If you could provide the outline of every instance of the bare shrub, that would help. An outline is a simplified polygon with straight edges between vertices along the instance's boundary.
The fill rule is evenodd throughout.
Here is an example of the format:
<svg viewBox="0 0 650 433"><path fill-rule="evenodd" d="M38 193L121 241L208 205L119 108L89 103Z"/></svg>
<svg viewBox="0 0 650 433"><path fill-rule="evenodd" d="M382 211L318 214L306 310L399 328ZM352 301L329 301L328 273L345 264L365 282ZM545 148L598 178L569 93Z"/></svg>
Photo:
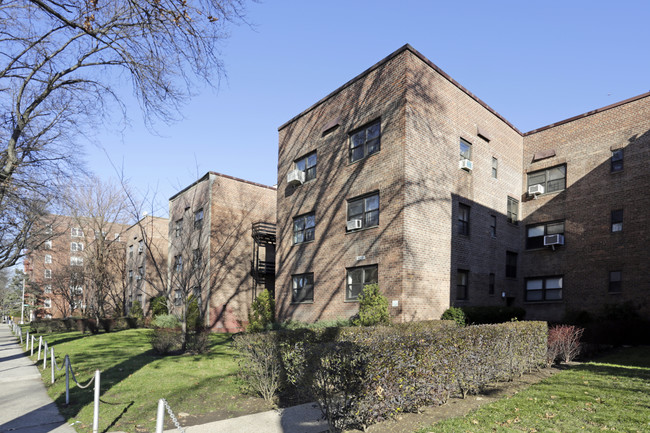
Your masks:
<svg viewBox="0 0 650 433"><path fill-rule="evenodd" d="M549 329L548 343L547 362L549 365L558 360L561 362L571 362L580 354L581 346L580 342L584 329L569 325L557 325Z"/></svg>
<svg viewBox="0 0 650 433"><path fill-rule="evenodd" d="M267 401L272 401L278 390L281 384L282 365L280 359L280 355L276 339L272 334L243 334L235 337L233 344L236 349L240 352L241 356L239 359L240 377L244 382L248 390L258 394Z"/></svg>

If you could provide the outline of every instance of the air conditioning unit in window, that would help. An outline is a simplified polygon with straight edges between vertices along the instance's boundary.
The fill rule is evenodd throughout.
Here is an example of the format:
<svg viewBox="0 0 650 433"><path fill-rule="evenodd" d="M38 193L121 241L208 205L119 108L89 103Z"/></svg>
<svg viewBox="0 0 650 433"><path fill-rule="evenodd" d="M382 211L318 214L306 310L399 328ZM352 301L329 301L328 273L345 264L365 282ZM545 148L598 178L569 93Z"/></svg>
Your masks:
<svg viewBox="0 0 650 433"><path fill-rule="evenodd" d="M305 175L304 171L296 169L290 171L287 175L287 183L290 185L300 185L304 183L305 179Z"/></svg>
<svg viewBox="0 0 650 433"><path fill-rule="evenodd" d="M564 245L564 235L560 234L554 234L552 235L545 235L544 238L544 246Z"/></svg>
<svg viewBox="0 0 650 433"><path fill-rule="evenodd" d="M459 161L459 168L467 171L471 171L473 168L473 163L471 160L467 159L463 159Z"/></svg>
<svg viewBox="0 0 650 433"><path fill-rule="evenodd" d="M362 228L362 220L358 219L356 219L347 222L347 230L354 230Z"/></svg>
<svg viewBox="0 0 650 433"><path fill-rule="evenodd" d="M538 185L533 185L528 188L528 194L535 197L544 193L544 186L540 184L536 184Z"/></svg>

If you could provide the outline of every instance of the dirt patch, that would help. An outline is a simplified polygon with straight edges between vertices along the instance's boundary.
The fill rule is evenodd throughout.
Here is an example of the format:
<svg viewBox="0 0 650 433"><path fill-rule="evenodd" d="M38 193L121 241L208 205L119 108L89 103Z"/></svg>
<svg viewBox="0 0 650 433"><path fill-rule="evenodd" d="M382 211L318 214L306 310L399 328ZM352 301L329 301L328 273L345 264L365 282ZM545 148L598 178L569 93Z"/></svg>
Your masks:
<svg viewBox="0 0 650 433"><path fill-rule="evenodd" d="M210 423L216 421L232 418L268 411L274 408L273 404L265 401L261 398L243 396L243 397L232 398L230 401L225 401L218 407L214 407L208 412L200 414L178 413L177 417L181 425L185 427ZM174 425L170 420L166 420L165 425L165 429L173 429Z"/></svg>
<svg viewBox="0 0 650 433"><path fill-rule="evenodd" d="M366 433L412 433L417 430L449 418L461 417L481 406L512 395L559 372L557 368L547 368L539 371L527 374L510 382L502 382L489 385L482 394L469 396L465 399L457 398L451 398L445 405L425 408L419 413L405 413L394 419L375 424L367 428ZM358 433L358 430L352 430L348 433Z"/></svg>

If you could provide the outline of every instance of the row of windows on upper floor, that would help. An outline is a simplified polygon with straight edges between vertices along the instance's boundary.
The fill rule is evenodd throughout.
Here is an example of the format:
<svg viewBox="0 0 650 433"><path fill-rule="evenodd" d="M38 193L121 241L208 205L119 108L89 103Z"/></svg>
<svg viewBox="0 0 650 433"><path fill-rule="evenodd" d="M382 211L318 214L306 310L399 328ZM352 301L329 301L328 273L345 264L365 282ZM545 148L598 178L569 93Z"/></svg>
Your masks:
<svg viewBox="0 0 650 433"><path fill-rule="evenodd" d="M193 229L198 230L202 228L204 216L204 212L203 207L194 212ZM183 226L184 218L179 218L174 223L174 236L178 238L182 236L183 232ZM185 209L189 211L189 207Z"/></svg>
<svg viewBox="0 0 650 433"><path fill-rule="evenodd" d="M76 285L70 285L69 288L70 292L68 293L73 296L81 296L83 293L83 286ZM53 293L52 285L51 284L47 284L43 286L43 290L44 294L49 294Z"/></svg>
<svg viewBox="0 0 650 433"><path fill-rule="evenodd" d="M529 302L560 301L563 299L563 275L552 275L554 276L531 277L525 278L524 289L524 301ZM465 301L470 300L470 271L466 269L457 269L456 299L459 301ZM622 292L623 286L623 275L621 270L608 271L608 293L618 293ZM488 295L494 295L497 291L495 281L495 273L489 273L488 278ZM506 278L508 276L509 267L506 264ZM505 296L505 292L502 292L502 296Z"/></svg>

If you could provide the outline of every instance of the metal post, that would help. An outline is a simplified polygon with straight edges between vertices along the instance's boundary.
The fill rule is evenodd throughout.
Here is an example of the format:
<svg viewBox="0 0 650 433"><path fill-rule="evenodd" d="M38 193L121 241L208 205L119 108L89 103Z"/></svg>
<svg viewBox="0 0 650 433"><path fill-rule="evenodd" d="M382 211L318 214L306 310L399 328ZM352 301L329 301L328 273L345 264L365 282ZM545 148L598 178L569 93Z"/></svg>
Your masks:
<svg viewBox="0 0 650 433"><path fill-rule="evenodd" d="M29 346L30 334L28 330L26 333L25 345L26 343L25 349L26 351L29 350Z"/></svg>
<svg viewBox="0 0 650 433"><path fill-rule="evenodd" d="M30 356L33 356L34 352L34 342L35 338L32 334L31 339L31 351Z"/></svg>
<svg viewBox="0 0 650 433"><path fill-rule="evenodd" d="M23 342L22 329L23 328L19 328L20 343L22 347Z"/></svg>
<svg viewBox="0 0 650 433"><path fill-rule="evenodd" d="M50 348L51 354L51 383L53 384L55 380L55 365L54 348Z"/></svg>
<svg viewBox="0 0 650 433"><path fill-rule="evenodd" d="M41 349L42 343L43 341L42 336L39 336L38 353L38 361L40 361L41 357Z"/></svg>
<svg viewBox="0 0 650 433"><path fill-rule="evenodd" d="M24 316L25 296L25 278L23 278L22 290L21 307L21 317L20 324L24 324Z"/></svg>
<svg viewBox="0 0 650 433"><path fill-rule="evenodd" d="M69 357L70 356L66 355L64 360L65 368L65 374L66 392L66 396L65 400L67 406L69 403L69 374L70 364Z"/></svg>
<svg viewBox="0 0 650 433"><path fill-rule="evenodd" d="M47 366L47 361L48 345L46 340L44 343L44 351L43 364L43 368L44 370Z"/></svg>
<svg viewBox="0 0 650 433"><path fill-rule="evenodd" d="M96 369L95 376L95 383L94 402L93 425L93 433L98 433L99 408L100 386L100 371Z"/></svg>
<svg viewBox="0 0 650 433"><path fill-rule="evenodd" d="M157 414L156 429L156 433L163 433L164 417L164 401L163 399L159 399L158 403Z"/></svg>

